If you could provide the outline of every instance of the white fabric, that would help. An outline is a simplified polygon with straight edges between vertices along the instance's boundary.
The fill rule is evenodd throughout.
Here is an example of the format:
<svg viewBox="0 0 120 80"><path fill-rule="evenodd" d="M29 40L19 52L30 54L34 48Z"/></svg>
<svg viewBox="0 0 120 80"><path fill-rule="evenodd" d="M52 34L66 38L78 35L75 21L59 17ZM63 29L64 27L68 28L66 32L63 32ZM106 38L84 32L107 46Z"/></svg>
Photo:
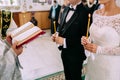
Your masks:
<svg viewBox="0 0 120 80"><path fill-rule="evenodd" d="M10 48L7 44L6 45L4 41L0 39L0 80L23 80L21 78L21 74L19 68L16 63L16 56L12 48Z"/></svg>
<svg viewBox="0 0 120 80"><path fill-rule="evenodd" d="M0 80L23 80L21 79L21 75L18 65L19 67L19 63L16 62L19 60L16 60L17 58L15 54L15 53L11 47L10 49L10 45L9 47L8 43L5 43L7 42L1 39L1 33L0 35ZM17 28L17 26L14 21L13 19L12 19L9 29L8 28L7 33L11 32L12 30Z"/></svg>
<svg viewBox="0 0 120 80"><path fill-rule="evenodd" d="M36 80L38 78L44 77L60 71L63 71L63 67L61 59L60 55L61 56L60 52L57 47L56 43L52 42L52 40L50 34L50 30L45 30L46 34L45 34L41 36L40 36L28 44L24 45L27 47L25 49L24 47L23 53L19 56L20 62L23 67L23 69L21 69L21 73L22 73L23 80ZM55 79L50 79L53 80Z"/></svg>
<svg viewBox="0 0 120 80"><path fill-rule="evenodd" d="M11 20L10 27L8 28L6 33L9 34L9 33L17 28L18 28L18 27L14 20L13 21L13 17Z"/></svg>
<svg viewBox="0 0 120 80"><path fill-rule="evenodd" d="M69 11L69 12L66 18L66 22L68 22L74 13L74 11Z"/></svg>
<svg viewBox="0 0 120 80"><path fill-rule="evenodd" d="M93 22L90 28L90 37L91 41L99 46L97 49L97 53L96 54L92 54L92 57L91 54L88 50L89 53L87 54L88 56L87 61L88 59L87 66L86 80L120 80L120 63L119 65L120 59L120 14L119 14L112 16L102 16L95 13L93 15ZM93 58L94 55L94 60Z"/></svg>
<svg viewBox="0 0 120 80"><path fill-rule="evenodd" d="M63 48L67 48L66 42L66 38L64 38L63 47Z"/></svg>

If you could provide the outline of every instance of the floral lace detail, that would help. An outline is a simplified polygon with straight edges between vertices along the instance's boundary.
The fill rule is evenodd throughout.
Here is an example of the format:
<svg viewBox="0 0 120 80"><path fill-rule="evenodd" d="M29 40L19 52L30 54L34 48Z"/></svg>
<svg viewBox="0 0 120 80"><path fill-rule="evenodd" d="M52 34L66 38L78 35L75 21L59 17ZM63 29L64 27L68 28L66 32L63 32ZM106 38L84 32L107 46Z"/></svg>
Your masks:
<svg viewBox="0 0 120 80"><path fill-rule="evenodd" d="M99 46L97 50L97 54L101 54L110 55L120 55L120 47L101 47Z"/></svg>
<svg viewBox="0 0 120 80"><path fill-rule="evenodd" d="M120 14L119 14L112 16L102 16L98 14L94 13L93 18L93 24L92 25L99 27L108 26L113 27L120 35Z"/></svg>
<svg viewBox="0 0 120 80"><path fill-rule="evenodd" d="M92 33L97 34L95 35L99 36L99 34L97 35L98 28L99 29L100 29L106 26L109 27L113 28L117 33L119 36L118 40L119 38L119 43L120 41L120 14L115 15L111 16L104 16L94 13L93 16L93 22L91 26L90 33L91 34ZM97 54L113 55L120 55L120 47L120 43L118 44L119 46L114 47L110 46L103 46L99 45L100 43L96 45L100 46L97 48ZM94 39L92 40L96 40L96 36L92 35L89 36L92 38ZM99 42L100 37L98 40ZM106 32L107 34L107 29Z"/></svg>

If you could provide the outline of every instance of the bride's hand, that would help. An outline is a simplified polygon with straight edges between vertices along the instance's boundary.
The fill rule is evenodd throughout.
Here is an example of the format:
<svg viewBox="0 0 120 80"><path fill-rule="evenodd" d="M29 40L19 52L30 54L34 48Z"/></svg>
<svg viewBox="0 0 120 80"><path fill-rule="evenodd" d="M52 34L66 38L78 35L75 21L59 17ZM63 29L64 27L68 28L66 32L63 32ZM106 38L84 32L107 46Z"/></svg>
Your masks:
<svg viewBox="0 0 120 80"><path fill-rule="evenodd" d="M92 43L86 43L88 44L84 45L84 48L89 51L95 53L96 53L97 49L97 45Z"/></svg>

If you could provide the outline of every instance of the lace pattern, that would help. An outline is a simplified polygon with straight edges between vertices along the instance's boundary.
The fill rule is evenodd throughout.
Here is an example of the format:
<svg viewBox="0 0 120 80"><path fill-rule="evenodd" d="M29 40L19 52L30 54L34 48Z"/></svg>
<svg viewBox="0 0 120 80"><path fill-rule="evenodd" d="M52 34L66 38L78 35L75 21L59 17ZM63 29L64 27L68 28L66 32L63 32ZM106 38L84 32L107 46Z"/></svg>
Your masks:
<svg viewBox="0 0 120 80"><path fill-rule="evenodd" d="M99 47L97 49L97 54L113 55L120 55L120 14L115 15L111 16L102 16L98 14L94 13L93 16L93 23L91 24L90 33L91 34L90 37L92 39L93 43L96 43ZM103 28L104 27L106 27L104 26L110 27L116 31L119 37L117 38L119 41L118 46L101 46L101 43L97 43L97 39L99 42L101 40L102 42L103 37L102 37L106 32L107 34L108 30L102 31L100 32L99 30ZM103 35L102 36L98 35L101 34L103 31ZM111 39L110 37L109 39ZM114 34L113 35L114 37Z"/></svg>
<svg viewBox="0 0 120 80"><path fill-rule="evenodd" d="M119 14L112 16L102 16L95 13L94 13L93 17L93 21L92 26L102 27L106 26L113 27L120 35L120 14Z"/></svg>

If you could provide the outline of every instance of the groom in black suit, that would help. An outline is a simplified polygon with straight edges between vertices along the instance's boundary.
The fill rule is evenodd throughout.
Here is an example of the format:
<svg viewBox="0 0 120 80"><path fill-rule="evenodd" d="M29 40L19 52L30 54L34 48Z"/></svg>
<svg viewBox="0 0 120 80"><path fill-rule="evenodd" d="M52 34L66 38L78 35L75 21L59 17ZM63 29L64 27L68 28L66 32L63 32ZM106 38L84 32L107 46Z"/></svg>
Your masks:
<svg viewBox="0 0 120 80"><path fill-rule="evenodd" d="M70 6L65 8L61 17L60 21L59 30L58 28L58 33L55 33L52 37L53 41L55 41L58 45L59 43L59 48L61 51L61 56L63 64L65 76L66 80L82 80L81 77L81 71L83 62L86 58L85 54L84 53L84 49L82 45L81 44L81 38L84 34L85 37L86 35L88 20L88 14L92 12L88 11L88 9L86 9L81 0L69 0L70 4Z"/></svg>

